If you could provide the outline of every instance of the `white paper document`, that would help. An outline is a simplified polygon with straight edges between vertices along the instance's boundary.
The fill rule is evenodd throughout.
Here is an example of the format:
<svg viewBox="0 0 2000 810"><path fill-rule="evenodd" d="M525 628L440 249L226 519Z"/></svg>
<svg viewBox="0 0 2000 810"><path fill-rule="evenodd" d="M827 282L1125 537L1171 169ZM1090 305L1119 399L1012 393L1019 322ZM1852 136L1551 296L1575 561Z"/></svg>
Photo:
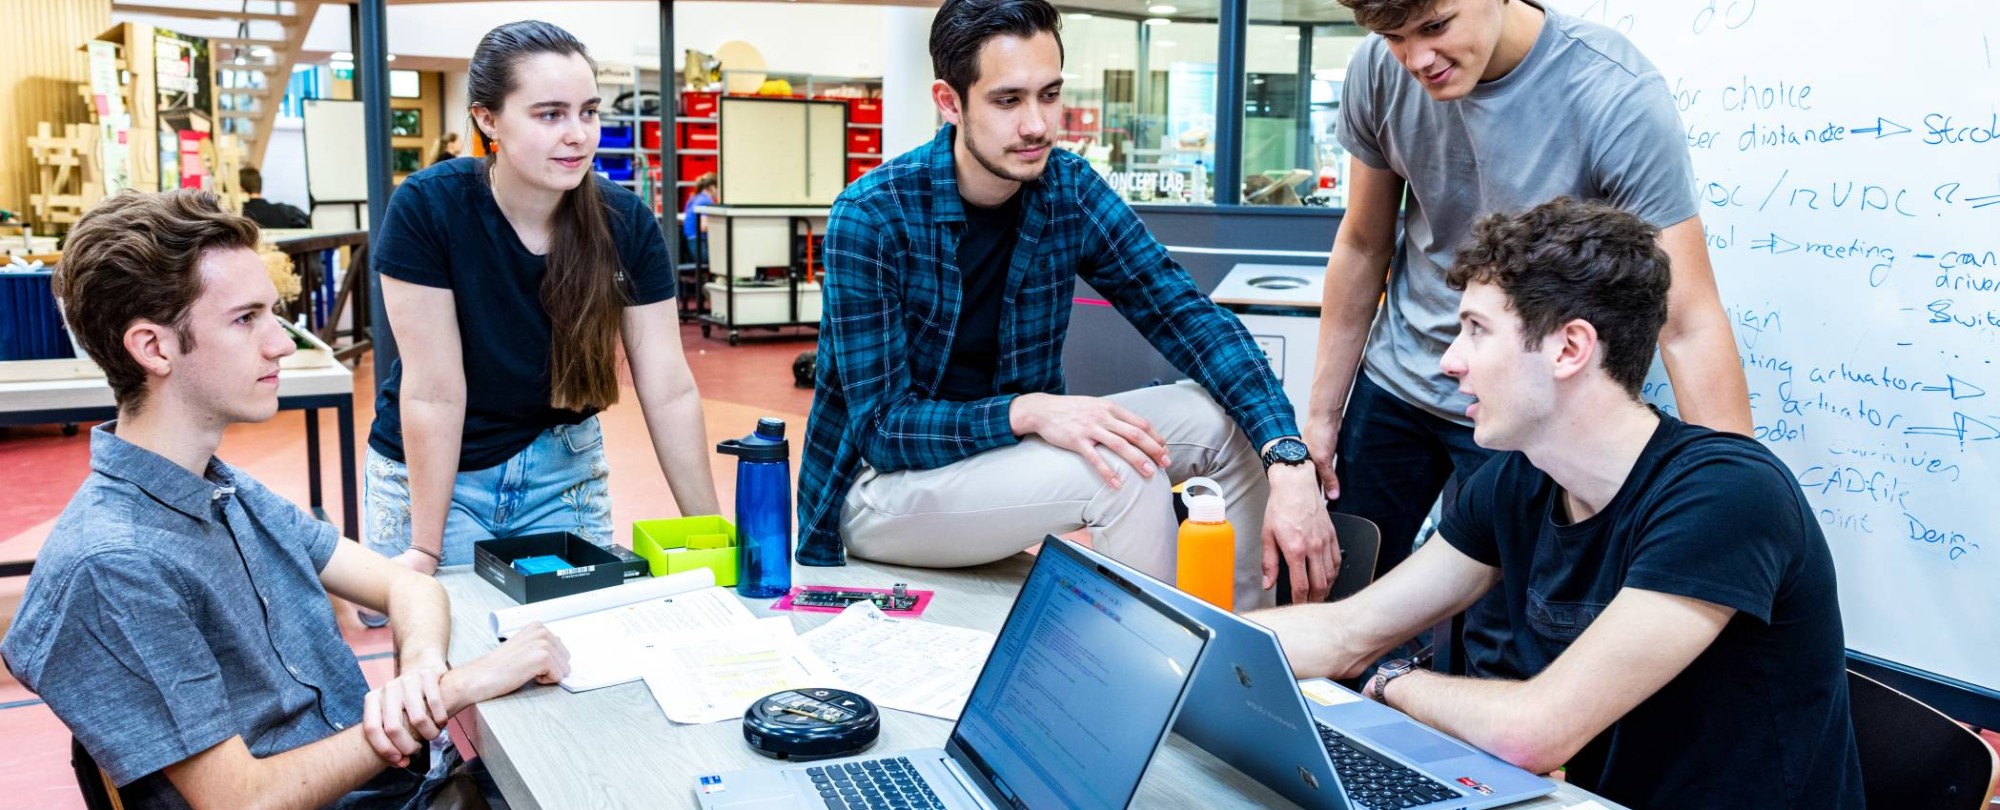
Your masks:
<svg viewBox="0 0 2000 810"><path fill-rule="evenodd" d="M862 601L847 607L836 619L801 636L811 650L832 669L847 689L867 697L879 706L957 720L996 639L993 633L920 621L887 618L872 602Z"/></svg>
<svg viewBox="0 0 2000 810"><path fill-rule="evenodd" d="M845 688L828 666L817 657L793 631L789 615L758 620L748 626L732 626L674 638L670 643L651 650L641 670L648 689L670 721L692 725L740 718L758 698L788 689Z"/></svg>
<svg viewBox="0 0 2000 810"><path fill-rule="evenodd" d="M755 618L731 592L713 585L712 573L704 569L493 612L490 624L501 639L532 621L540 621L561 640L570 654L570 673L560 684L569 691L578 692L639 680L642 666L651 651L692 633L755 623Z"/></svg>

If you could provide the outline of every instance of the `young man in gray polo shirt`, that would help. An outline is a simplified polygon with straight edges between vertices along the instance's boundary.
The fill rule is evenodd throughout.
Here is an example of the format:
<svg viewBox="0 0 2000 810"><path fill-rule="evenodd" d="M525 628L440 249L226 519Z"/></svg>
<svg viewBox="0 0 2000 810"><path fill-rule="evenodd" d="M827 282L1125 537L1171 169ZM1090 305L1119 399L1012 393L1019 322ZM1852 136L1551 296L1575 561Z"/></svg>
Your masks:
<svg viewBox="0 0 2000 810"><path fill-rule="evenodd" d="M535 681L556 682L567 670L567 653L547 630L536 627L470 664L447 670L448 604L441 586L353 543L213 455L228 424L268 420L276 411L279 361L296 349L278 321L277 293L257 252L256 224L221 211L212 194L187 190L151 195L128 193L102 203L72 229L54 280L74 335L108 376L120 417L91 431L92 473L61 516L39 557L23 603L0 650L12 674L43 699L118 785L127 807L481 807L479 797L451 767L458 760L447 744L428 745L457 710ZM398 676L371 691L336 625L328 593L395 617Z"/></svg>
<svg viewBox="0 0 2000 810"><path fill-rule="evenodd" d="M1328 260L1318 361L1305 432L1322 480L1338 511L1370 518L1383 530L1378 577L1407 557L1421 522L1449 480L1464 480L1490 455L1472 442L1468 399L1439 369L1439 359L1457 332L1458 293L1445 285L1444 273L1477 219L1491 213L1516 213L1561 195L1610 203L1653 224L1672 265L1671 315L1659 342L1682 420L1746 435L1751 429L1746 385L1709 263L1682 126L1664 79L1632 44L1613 30L1549 10L1533 0L1341 0L1372 33L1347 67L1338 138L1352 156L1347 207Z"/></svg>

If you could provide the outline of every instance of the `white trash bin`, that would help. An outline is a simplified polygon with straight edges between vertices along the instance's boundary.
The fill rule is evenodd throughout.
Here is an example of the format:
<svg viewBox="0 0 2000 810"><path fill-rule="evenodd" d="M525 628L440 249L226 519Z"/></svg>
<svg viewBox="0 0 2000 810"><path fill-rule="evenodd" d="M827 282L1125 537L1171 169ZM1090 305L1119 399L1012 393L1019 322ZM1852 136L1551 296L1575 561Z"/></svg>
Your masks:
<svg viewBox="0 0 2000 810"><path fill-rule="evenodd" d="M1253 264L1237 264L1210 295L1215 302L1231 312L1243 323L1265 354L1301 421L1305 420L1316 358L1324 276L1324 266Z"/></svg>

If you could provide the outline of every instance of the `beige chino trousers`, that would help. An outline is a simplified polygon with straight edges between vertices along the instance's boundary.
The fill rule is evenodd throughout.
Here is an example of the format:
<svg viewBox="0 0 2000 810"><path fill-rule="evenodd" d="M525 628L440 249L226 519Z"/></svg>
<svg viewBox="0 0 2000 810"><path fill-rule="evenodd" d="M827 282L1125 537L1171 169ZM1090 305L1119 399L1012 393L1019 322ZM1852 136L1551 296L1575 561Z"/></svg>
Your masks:
<svg viewBox="0 0 2000 810"><path fill-rule="evenodd" d="M1261 531L1269 487L1257 452L1225 412L1198 384L1180 383L1124 392L1107 398L1148 421L1165 440L1170 466L1146 479L1117 454L1101 448L1095 450L1116 471L1124 486L1114 489L1081 456L1033 437L940 468L882 473L864 464L843 505L842 534L847 550L857 558L891 564L935 568L972 566L999 560L1041 542L1046 535L1090 529L1095 549L1167 583L1175 582L1177 533L1170 485L1198 475L1214 479L1223 490L1236 539L1234 570L1237 610L1273 605L1274 593L1261 588Z"/></svg>

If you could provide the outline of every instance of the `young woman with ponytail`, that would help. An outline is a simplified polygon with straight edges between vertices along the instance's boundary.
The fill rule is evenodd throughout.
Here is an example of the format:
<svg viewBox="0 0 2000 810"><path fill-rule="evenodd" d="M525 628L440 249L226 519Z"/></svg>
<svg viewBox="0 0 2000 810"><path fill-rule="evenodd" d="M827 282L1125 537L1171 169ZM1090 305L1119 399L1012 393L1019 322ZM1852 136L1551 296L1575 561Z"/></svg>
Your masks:
<svg viewBox="0 0 2000 810"><path fill-rule="evenodd" d="M662 471L683 514L717 513L698 392L683 356L674 302L676 279L657 218L635 194L592 173L592 159L600 140L595 69L580 41L547 22L526 21L500 26L481 39L469 67L469 100L475 131L490 156L446 161L409 177L393 195L371 252L400 355L381 388L367 459L365 535L369 546L419 571L471 562L473 540L566 529L604 546L612 542L603 440L595 415L619 397L618 350L621 340Z"/></svg>

